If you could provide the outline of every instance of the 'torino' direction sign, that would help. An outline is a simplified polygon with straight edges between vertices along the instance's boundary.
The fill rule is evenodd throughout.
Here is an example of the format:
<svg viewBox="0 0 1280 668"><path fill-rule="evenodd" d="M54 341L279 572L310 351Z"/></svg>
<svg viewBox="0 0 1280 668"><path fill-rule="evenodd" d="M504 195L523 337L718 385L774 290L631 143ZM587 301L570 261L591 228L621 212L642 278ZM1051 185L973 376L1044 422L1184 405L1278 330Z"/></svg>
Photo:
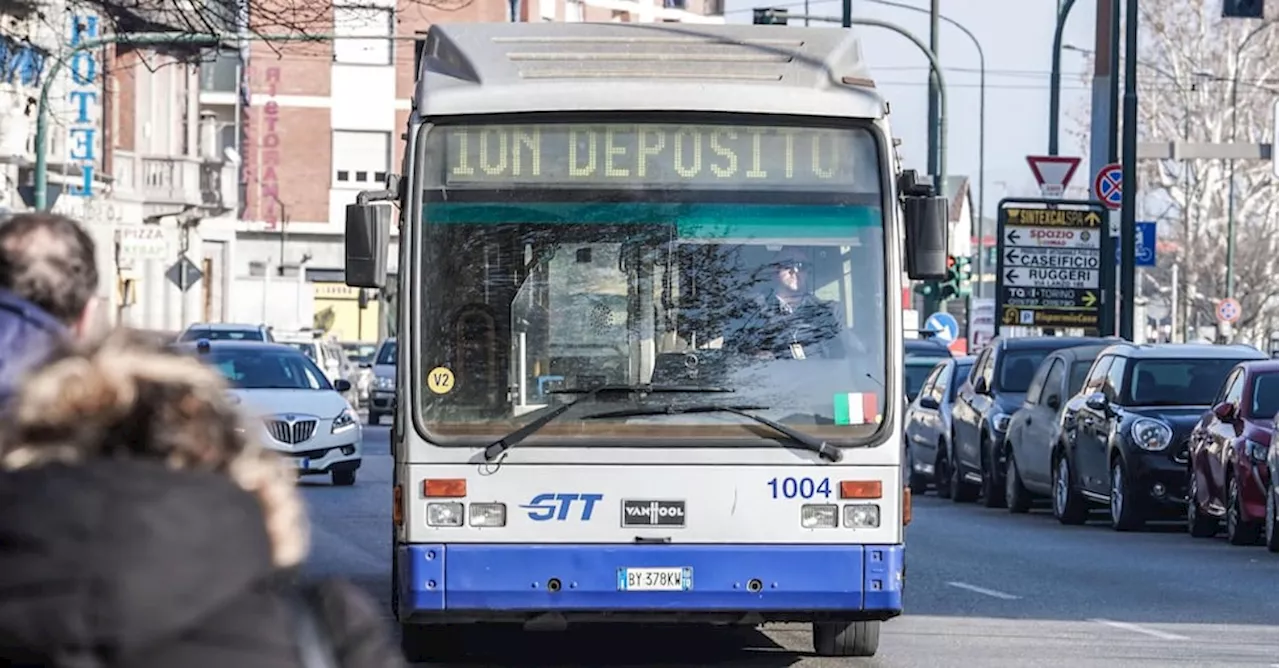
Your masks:
<svg viewBox="0 0 1280 668"><path fill-rule="evenodd" d="M1106 207L1099 202L1044 200L1005 200L1001 202L998 219L997 318L1001 326L1099 329L1105 302L1103 264L1104 251L1109 249Z"/></svg>

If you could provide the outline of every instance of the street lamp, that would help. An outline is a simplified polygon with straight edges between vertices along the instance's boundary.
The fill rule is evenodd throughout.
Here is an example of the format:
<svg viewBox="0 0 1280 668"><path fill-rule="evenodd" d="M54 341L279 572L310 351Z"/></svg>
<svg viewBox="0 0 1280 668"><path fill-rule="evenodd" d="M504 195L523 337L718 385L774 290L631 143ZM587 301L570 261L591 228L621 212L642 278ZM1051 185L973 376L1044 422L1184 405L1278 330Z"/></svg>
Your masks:
<svg viewBox="0 0 1280 668"><path fill-rule="evenodd" d="M978 226L976 232L978 240L977 267L978 280L977 287L978 297L983 297L984 254L983 250L985 206L985 108L986 94L985 81L986 75L985 54L980 42L972 32L960 23L943 15L939 15L938 19L955 27L968 37L974 46L979 58L980 73L979 92L980 96L978 137L979 141L978 172ZM889 0L864 0L869 3L899 8L929 15L931 10Z"/></svg>

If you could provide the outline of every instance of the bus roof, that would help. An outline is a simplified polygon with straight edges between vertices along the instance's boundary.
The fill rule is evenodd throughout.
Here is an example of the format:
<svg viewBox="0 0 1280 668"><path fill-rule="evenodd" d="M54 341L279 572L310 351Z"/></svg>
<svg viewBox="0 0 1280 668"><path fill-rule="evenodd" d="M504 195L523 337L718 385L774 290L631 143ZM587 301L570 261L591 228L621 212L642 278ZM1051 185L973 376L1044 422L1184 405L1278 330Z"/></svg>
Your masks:
<svg viewBox="0 0 1280 668"><path fill-rule="evenodd" d="M419 75L413 105L422 117L534 112L611 111L703 111L877 119L884 116L885 102L876 92L855 31L843 29L740 25L521 22L517 23L449 23L432 25L420 46Z"/></svg>

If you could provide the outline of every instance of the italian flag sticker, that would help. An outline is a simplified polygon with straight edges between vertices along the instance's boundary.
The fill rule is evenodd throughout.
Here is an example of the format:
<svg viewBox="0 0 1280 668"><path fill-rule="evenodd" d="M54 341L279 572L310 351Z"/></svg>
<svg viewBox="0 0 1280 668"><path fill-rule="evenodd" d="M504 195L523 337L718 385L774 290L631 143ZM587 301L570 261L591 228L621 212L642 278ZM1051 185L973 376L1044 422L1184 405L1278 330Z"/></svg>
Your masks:
<svg viewBox="0 0 1280 668"><path fill-rule="evenodd" d="M880 417L877 413L877 399L874 393L843 393L834 396L834 419L836 424L843 425L855 425L879 422Z"/></svg>

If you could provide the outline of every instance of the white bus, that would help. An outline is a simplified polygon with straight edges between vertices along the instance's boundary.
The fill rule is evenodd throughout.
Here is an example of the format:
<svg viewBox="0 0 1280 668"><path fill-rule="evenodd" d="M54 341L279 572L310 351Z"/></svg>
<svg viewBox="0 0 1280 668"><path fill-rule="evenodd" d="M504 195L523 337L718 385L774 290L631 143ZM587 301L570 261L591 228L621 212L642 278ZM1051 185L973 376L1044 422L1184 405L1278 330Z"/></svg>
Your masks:
<svg viewBox="0 0 1280 668"><path fill-rule="evenodd" d="M391 176L386 191L365 192L346 212L346 281L353 287L385 287L393 201L399 204L399 342L394 420L393 603L409 660L426 661L454 624L509 623L552 629L589 622L722 624L811 623L818 654L870 656L876 652L881 622L903 612L904 527L911 509L903 488L900 407L903 385L900 301L903 273L927 280L945 275L946 205L925 179L900 168L887 122L887 104L875 91L854 34L846 30L742 26L515 23L434 25L419 44L418 75L402 176Z"/></svg>

